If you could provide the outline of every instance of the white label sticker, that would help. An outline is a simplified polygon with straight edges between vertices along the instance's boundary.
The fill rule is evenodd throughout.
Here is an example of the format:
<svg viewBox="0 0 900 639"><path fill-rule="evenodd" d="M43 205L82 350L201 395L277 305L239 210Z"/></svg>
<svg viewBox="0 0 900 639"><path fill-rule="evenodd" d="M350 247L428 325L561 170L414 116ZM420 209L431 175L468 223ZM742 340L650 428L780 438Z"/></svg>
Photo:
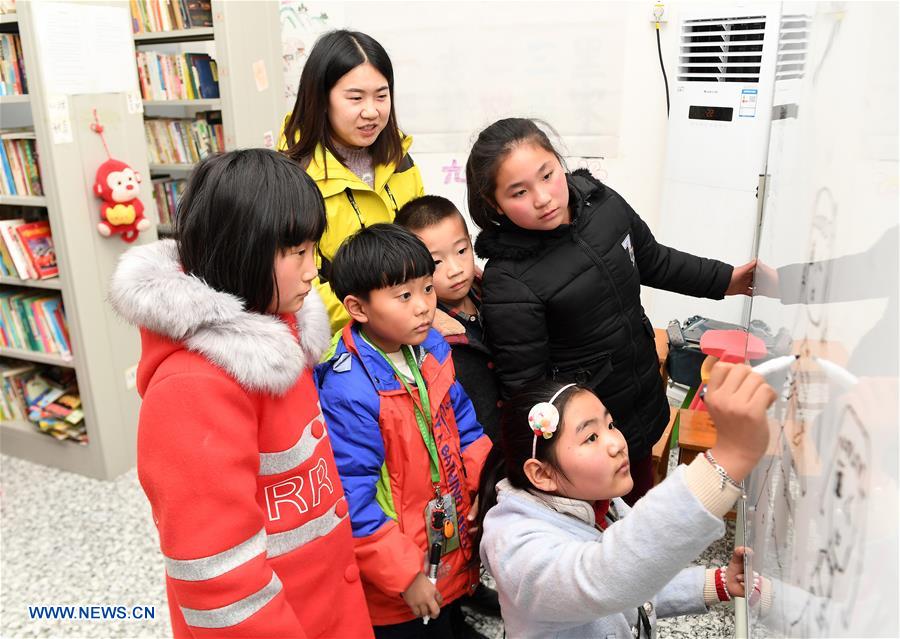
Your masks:
<svg viewBox="0 0 900 639"><path fill-rule="evenodd" d="M127 390L135 389L136 385L136 379L138 366L134 365L125 370L125 385Z"/></svg>
<svg viewBox="0 0 900 639"><path fill-rule="evenodd" d="M739 113L739 117L755 117L757 108L758 93L758 89L743 89L741 95Z"/></svg>
<svg viewBox="0 0 900 639"><path fill-rule="evenodd" d="M130 114L139 114L144 112L143 101L140 94L137 90L133 90L126 93L126 98L127 112Z"/></svg>
<svg viewBox="0 0 900 639"><path fill-rule="evenodd" d="M48 119L50 124L51 134L51 139L53 144L61 144L73 142L73 136L69 111L69 105L68 96L60 94L48 96L47 105Z"/></svg>

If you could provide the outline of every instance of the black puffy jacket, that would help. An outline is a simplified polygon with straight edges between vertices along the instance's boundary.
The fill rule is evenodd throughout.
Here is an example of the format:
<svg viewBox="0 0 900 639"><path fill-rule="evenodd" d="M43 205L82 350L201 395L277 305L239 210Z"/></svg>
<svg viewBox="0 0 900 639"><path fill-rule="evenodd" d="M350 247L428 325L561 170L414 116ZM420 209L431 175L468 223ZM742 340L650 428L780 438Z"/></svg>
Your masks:
<svg viewBox="0 0 900 639"><path fill-rule="evenodd" d="M653 329L641 306L640 284L694 296L721 299L729 284L733 268L728 264L687 254L657 243L648 227L619 194L594 178L584 169L567 176L573 222L548 232L523 230L504 218L499 226L483 230L474 245L478 255L489 260L484 272L482 314L504 392L507 396L524 384L544 378L573 381L594 389L627 439L632 460L645 459L668 423L669 409L658 367Z"/></svg>

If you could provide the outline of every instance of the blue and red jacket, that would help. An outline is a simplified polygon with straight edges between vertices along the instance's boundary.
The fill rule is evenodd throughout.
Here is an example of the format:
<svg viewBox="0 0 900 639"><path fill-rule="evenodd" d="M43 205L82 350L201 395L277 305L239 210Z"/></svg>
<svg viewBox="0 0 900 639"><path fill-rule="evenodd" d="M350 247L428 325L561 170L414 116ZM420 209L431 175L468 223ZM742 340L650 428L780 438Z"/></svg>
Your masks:
<svg viewBox="0 0 900 639"><path fill-rule="evenodd" d="M332 358L316 367L317 385L339 472L348 502L356 555L373 625L392 625L416 618L400 595L423 570L428 543L424 514L428 502L434 497L428 452L416 422L413 403L420 404L402 386L388 362L360 336L356 323L345 326ZM432 412L433 432L440 462L441 490L454 496L459 516L460 548L442 557L437 586L446 604L471 591L478 581L478 570L471 565L473 551L466 519L476 492L481 470L491 445L476 418L472 404L456 378L449 345L437 331L431 330L423 344L415 348L420 369L428 390Z"/></svg>

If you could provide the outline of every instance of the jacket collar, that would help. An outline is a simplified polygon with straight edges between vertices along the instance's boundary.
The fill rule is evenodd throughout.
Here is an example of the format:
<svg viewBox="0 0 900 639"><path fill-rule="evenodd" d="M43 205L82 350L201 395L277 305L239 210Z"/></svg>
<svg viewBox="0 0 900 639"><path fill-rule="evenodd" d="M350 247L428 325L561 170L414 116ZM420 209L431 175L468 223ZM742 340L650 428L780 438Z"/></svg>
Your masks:
<svg viewBox="0 0 900 639"><path fill-rule="evenodd" d="M584 214L586 204L606 188L584 168L566 176L569 189L569 204L573 219L571 224L562 225L551 231L527 230L517 226L505 217L501 218L499 225L483 229L475 243L476 254L483 259L499 258L520 261L534 257L561 238L568 237L573 229L583 228L588 216Z"/></svg>
<svg viewBox="0 0 900 639"><path fill-rule="evenodd" d="M319 294L312 288L295 318L261 314L246 311L242 300L230 294L214 290L199 278L184 273L178 260L174 240L164 240L129 249L120 259L111 282L109 300L115 311L126 321L177 342L182 342L187 349L198 353L224 370L248 391L282 395L292 387L305 368L314 366L329 342L330 334L327 314Z"/></svg>
<svg viewBox="0 0 900 639"><path fill-rule="evenodd" d="M589 502L530 490L523 490L513 487L507 479L503 479L495 486L499 495L507 495L514 496L524 501L538 505L563 515L572 517L592 527L596 525L596 516L594 508Z"/></svg>
<svg viewBox="0 0 900 639"><path fill-rule="evenodd" d="M306 170L322 192L323 197L327 198L342 192L347 188L380 192L397 168L393 165L375 165L374 187L370 187L337 159L332 152L327 149L320 143L315 149ZM412 144L412 136L401 134L401 141L402 155L406 155Z"/></svg>
<svg viewBox="0 0 900 639"><path fill-rule="evenodd" d="M355 355L362 364L368 376L379 392L405 392L390 365L360 334L360 325L354 321L344 327L341 334L341 341L332 358L332 367L336 370L343 366L342 357L346 357L350 354ZM450 350L440 335L433 327L422 344L414 348L415 356L427 383L429 382L425 360L430 355L440 366L444 363Z"/></svg>

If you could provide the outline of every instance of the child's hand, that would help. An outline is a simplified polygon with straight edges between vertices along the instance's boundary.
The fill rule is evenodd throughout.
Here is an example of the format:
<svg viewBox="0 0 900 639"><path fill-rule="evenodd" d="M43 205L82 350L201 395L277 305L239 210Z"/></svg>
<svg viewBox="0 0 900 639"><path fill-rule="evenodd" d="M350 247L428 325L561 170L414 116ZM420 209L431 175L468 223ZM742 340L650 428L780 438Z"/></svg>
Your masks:
<svg viewBox="0 0 900 639"><path fill-rule="evenodd" d="M766 411L776 398L776 394L760 375L752 372L749 366L717 362L712 368L704 401L717 430L717 440L710 452L733 480L740 482L747 476L765 452L768 444L769 434Z"/></svg>
<svg viewBox="0 0 900 639"><path fill-rule="evenodd" d="M443 336L459 335L465 333L465 328L461 323L446 313L438 309L435 313L432 326Z"/></svg>
<svg viewBox="0 0 900 639"><path fill-rule="evenodd" d="M475 523L478 516L479 508L479 496L476 496L470 508L466 518L469 525L468 530L468 534L474 536L478 531L478 527Z"/></svg>
<svg viewBox="0 0 900 639"><path fill-rule="evenodd" d="M407 589L401 595L406 603L417 617L423 617L427 615L433 619L438 617L443 601L440 593L437 589L435 584L432 584L424 573L419 573Z"/></svg>
<svg viewBox="0 0 900 639"><path fill-rule="evenodd" d="M750 550L742 546L734 549L732 557L726 568L725 579L726 584L729 594L733 597L745 597L744 578L744 555Z"/></svg>
<svg viewBox="0 0 900 639"><path fill-rule="evenodd" d="M756 259L752 261L740 266L733 267L733 271L730 283L725 293L725 296L742 294L743 295L751 295L753 291L752 287L754 278L754 272L757 266Z"/></svg>

